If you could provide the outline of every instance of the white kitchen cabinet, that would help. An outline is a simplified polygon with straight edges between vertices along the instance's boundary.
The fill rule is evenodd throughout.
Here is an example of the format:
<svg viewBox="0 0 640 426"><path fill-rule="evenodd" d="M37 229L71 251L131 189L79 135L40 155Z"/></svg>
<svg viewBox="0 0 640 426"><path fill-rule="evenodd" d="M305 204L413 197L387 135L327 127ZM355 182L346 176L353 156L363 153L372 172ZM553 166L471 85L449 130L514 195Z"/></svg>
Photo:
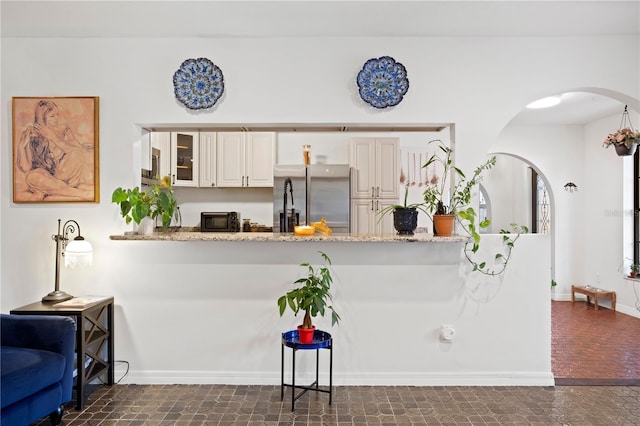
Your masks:
<svg viewBox="0 0 640 426"><path fill-rule="evenodd" d="M244 186L244 149L245 133L241 132L217 132L217 152L218 156L217 169L217 179L219 187L240 187Z"/></svg>
<svg viewBox="0 0 640 426"><path fill-rule="evenodd" d="M246 186L251 187L273 187L273 168L275 160L276 146L276 134L273 132L249 132L246 138L246 151L245 155L246 163Z"/></svg>
<svg viewBox="0 0 640 426"><path fill-rule="evenodd" d="M354 174L352 180L352 198L391 198L398 199L399 180L398 171L398 138L381 138L359 137L350 139L350 164L354 169Z"/></svg>
<svg viewBox="0 0 640 426"><path fill-rule="evenodd" d="M396 204L396 200L375 199L371 198L367 199L363 198L359 199L351 198L351 232L359 234L390 234L395 233L393 222L393 214L391 213L382 216L380 212L385 208Z"/></svg>
<svg viewBox="0 0 640 426"><path fill-rule="evenodd" d="M217 132L201 132L199 137L200 149L199 183L199 187L217 187L217 151L216 147L217 137Z"/></svg>
<svg viewBox="0 0 640 426"><path fill-rule="evenodd" d="M273 187L273 166L275 158L275 132L217 132L217 152L218 156L217 169L217 181L219 187Z"/></svg>
<svg viewBox="0 0 640 426"><path fill-rule="evenodd" d="M199 184L199 132L171 132L171 180L173 186L180 186L197 187Z"/></svg>
<svg viewBox="0 0 640 426"><path fill-rule="evenodd" d="M399 185L398 166L398 138L380 138L358 137L350 139L350 164L353 168L351 184L351 232L377 234L394 233L392 212L381 217L380 213L384 208L398 203L398 189Z"/></svg>

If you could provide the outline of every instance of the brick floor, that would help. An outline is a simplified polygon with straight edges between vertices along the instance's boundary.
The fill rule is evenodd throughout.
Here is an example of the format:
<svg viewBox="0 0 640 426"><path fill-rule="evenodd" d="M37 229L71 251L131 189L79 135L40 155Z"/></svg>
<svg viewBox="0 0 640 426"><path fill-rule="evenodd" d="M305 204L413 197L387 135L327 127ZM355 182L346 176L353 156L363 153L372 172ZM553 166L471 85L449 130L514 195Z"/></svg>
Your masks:
<svg viewBox="0 0 640 426"><path fill-rule="evenodd" d="M637 380L640 384L640 319L602 307L596 311L592 305L587 306L583 300L576 300L576 302L552 301L552 371L556 379L602 379Z"/></svg>

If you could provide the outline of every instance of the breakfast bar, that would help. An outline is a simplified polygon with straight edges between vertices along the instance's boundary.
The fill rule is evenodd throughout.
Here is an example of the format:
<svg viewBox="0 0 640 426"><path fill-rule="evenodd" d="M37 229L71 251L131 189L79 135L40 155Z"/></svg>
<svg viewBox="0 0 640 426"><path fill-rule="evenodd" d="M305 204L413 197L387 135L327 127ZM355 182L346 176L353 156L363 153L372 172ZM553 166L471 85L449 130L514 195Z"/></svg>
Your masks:
<svg viewBox="0 0 640 426"><path fill-rule="evenodd" d="M331 234L300 237L290 234L263 232L169 232L140 235L112 235L103 243L113 248L111 261L125 285L115 295L120 301L120 339L135 341L135 345L124 347L120 356L133 362L128 378L133 383L227 383L271 385L281 383L279 335L300 323L301 316L279 315L277 301L306 270L305 263L315 266L322 260L318 252L326 253L331 258L333 305L342 317L339 326L332 327L330 318L316 317L315 326L332 334L336 348L333 371L334 385L405 384L409 385L554 384L550 368L550 289L535 284L548 281L548 238L535 235L521 236L505 273L493 278L474 272L464 253L466 236L436 237L426 232L404 237L393 234ZM483 234L479 257L490 262L503 247L502 234ZM393 329L393 338L402 343L406 353L401 363L397 363L397 346L377 344L390 336L379 334L382 329ZM445 342L439 338L444 323L455 330L455 338ZM144 362L144 353L166 354L161 363ZM522 299L542 307L538 310L522 309ZM311 383L313 379L302 374L295 382ZM328 384L327 372L320 372L320 381ZM171 361L175 359L189 359L188 366ZM530 271L531 261L544 266ZM305 369L306 356L300 358L300 368ZM81 295L82 288L67 288ZM171 346L171 359L165 348Z"/></svg>
<svg viewBox="0 0 640 426"><path fill-rule="evenodd" d="M359 242L382 243L405 243L409 242L430 243L441 243L464 242L468 241L469 237L457 235L445 237L439 237L425 233L417 233L412 236L392 234L333 234L326 236L320 233L310 236L297 236L293 234L262 232L251 232L229 233L185 231L187 232L156 232L149 234L135 234L111 235L110 240L145 241L216 241L239 242Z"/></svg>

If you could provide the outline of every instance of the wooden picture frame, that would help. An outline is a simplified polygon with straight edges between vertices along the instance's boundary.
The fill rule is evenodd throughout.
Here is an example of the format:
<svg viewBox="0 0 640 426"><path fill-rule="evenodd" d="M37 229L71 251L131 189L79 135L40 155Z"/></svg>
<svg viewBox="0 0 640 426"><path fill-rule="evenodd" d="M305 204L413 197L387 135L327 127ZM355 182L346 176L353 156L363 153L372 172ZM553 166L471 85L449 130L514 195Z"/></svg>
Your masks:
<svg viewBox="0 0 640 426"><path fill-rule="evenodd" d="M99 203L99 97L12 97L13 193L13 203L37 203L76 202Z"/></svg>

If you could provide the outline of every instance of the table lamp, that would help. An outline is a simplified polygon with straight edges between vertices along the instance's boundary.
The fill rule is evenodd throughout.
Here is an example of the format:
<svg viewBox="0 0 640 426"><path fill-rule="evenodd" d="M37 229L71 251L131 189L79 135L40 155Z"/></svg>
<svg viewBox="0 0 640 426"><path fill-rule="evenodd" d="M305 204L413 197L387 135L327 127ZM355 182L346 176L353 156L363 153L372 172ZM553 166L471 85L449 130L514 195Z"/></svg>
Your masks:
<svg viewBox="0 0 640 426"><path fill-rule="evenodd" d="M58 218L58 233L51 236L56 243L55 283L54 291L41 298L43 302L59 302L71 299L73 296L68 294L60 289L59 283L60 279L60 260L61 256L65 256L65 267L69 266L74 267L79 265L84 266L92 265L92 245L81 236L79 224L74 220L68 220L61 227L61 220ZM69 241L69 233L75 233L77 230L77 235L73 240Z"/></svg>

